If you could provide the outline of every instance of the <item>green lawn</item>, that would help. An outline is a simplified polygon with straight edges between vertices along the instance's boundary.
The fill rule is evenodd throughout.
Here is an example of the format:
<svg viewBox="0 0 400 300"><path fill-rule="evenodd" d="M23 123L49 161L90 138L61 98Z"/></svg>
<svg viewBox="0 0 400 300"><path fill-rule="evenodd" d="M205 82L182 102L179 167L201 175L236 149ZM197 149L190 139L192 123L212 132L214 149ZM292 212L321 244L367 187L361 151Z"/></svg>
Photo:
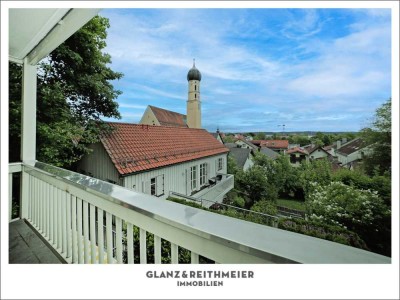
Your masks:
<svg viewBox="0 0 400 300"><path fill-rule="evenodd" d="M292 209L303 211L305 211L305 202L303 201L294 200L284 199L278 199L277 201L277 205L280 206Z"/></svg>

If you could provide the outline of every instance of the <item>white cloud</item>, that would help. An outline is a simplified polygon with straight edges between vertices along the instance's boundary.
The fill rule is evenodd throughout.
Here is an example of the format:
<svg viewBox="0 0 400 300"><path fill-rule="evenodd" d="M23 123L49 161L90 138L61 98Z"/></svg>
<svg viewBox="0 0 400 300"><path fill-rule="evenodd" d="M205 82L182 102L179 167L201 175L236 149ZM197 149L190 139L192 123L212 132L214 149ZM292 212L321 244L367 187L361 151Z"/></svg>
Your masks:
<svg viewBox="0 0 400 300"><path fill-rule="evenodd" d="M297 40L307 38L316 34L320 32L322 28L322 23L316 10L308 9L310 10L302 10L304 16L300 17L296 14L291 16L291 20L285 23L281 32L288 38Z"/></svg>
<svg viewBox="0 0 400 300"><path fill-rule="evenodd" d="M186 75L194 57L203 76L202 85L202 100L204 104L203 124L230 123L242 127L261 126L254 112L273 111L263 122L279 123L316 124L321 121L324 126L344 126L352 117L348 112L359 112L359 117L369 114L390 95L390 18L382 11L346 10L343 14L337 12L341 21L353 13L355 17L343 25L331 20L330 11L326 10L322 14L319 10L281 11L275 16L259 9L255 15L252 11L222 10L174 10L138 11L123 13L113 10L106 10L102 13L111 18L107 52L111 53L115 70L124 72L125 76L119 83L118 89L124 89L121 108L139 109L149 104L176 110L184 106L182 100L172 104L164 99L187 100ZM137 98L140 105L128 104ZM272 23L268 21L269 17L275 18Z"/></svg>
<svg viewBox="0 0 400 300"><path fill-rule="evenodd" d="M122 108L127 108L140 109L144 109L148 106L142 105L131 104L123 103L119 103L119 107Z"/></svg>

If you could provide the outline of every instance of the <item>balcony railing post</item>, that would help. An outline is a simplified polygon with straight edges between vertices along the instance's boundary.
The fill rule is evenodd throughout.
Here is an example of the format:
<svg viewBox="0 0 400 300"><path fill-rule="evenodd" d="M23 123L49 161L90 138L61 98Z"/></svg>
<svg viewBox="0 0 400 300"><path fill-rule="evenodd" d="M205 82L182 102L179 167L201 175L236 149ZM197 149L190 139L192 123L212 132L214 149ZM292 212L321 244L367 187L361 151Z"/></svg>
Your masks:
<svg viewBox="0 0 400 300"><path fill-rule="evenodd" d="M28 219L29 205L29 201L30 201L32 197L30 189L30 180L29 175L25 172L24 171L24 167L22 167L21 186L21 190L20 211L20 218L23 219L25 218Z"/></svg>
<svg viewBox="0 0 400 300"><path fill-rule="evenodd" d="M13 188L13 177L12 173L9 173L9 223L12 219L12 202L13 190L12 186Z"/></svg>

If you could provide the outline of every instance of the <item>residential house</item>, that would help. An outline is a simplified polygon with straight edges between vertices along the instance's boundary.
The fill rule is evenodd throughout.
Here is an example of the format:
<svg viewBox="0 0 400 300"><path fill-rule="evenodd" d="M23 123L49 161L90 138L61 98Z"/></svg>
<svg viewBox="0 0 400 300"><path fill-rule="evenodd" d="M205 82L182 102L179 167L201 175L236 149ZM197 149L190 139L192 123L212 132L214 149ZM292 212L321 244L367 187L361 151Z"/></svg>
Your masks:
<svg viewBox="0 0 400 300"><path fill-rule="evenodd" d="M257 146L262 147L267 147L274 151L278 152L279 153L283 152L284 153L289 147L289 141L287 140L254 140L250 142Z"/></svg>
<svg viewBox="0 0 400 300"><path fill-rule="evenodd" d="M295 147L300 147L300 144L289 144L288 149L297 148Z"/></svg>
<svg viewBox="0 0 400 300"><path fill-rule="evenodd" d="M352 168L354 164L358 161L362 160L365 154L367 154L371 151L369 147L366 145L365 141L360 138L356 138L346 143L336 150L336 154L339 161L342 165L343 166L350 168Z"/></svg>
<svg viewBox="0 0 400 300"><path fill-rule="evenodd" d="M323 158L327 158L332 155L331 154L323 148L319 146L315 145L310 146L312 147L304 148L308 153L310 161L311 160L319 159Z"/></svg>
<svg viewBox="0 0 400 300"><path fill-rule="evenodd" d="M236 134L234 134L234 138L237 139L244 140L245 138L242 134L238 133Z"/></svg>
<svg viewBox="0 0 400 300"><path fill-rule="evenodd" d="M260 148L259 152L269 157L269 158L274 160L279 157L279 153L276 153L278 152L272 150L267 147L264 147Z"/></svg>
<svg viewBox="0 0 400 300"><path fill-rule="evenodd" d="M331 155L334 156L336 156L336 145L334 144L326 146L323 147L323 149Z"/></svg>
<svg viewBox="0 0 400 300"><path fill-rule="evenodd" d="M234 148L230 148L230 152L229 156L231 156L235 161L238 167L245 171L252 167L254 164L253 159L252 161L253 156L252 151L251 149L246 148L232 147Z"/></svg>
<svg viewBox="0 0 400 300"><path fill-rule="evenodd" d="M342 139L335 142L334 144L323 147L323 149L329 153L333 156L336 157L336 151L343 145L347 143L347 138L342 138Z"/></svg>
<svg viewBox="0 0 400 300"><path fill-rule="evenodd" d="M309 161L309 155L307 151L301 148L297 147L298 148L293 148L286 151L286 155L289 155L290 159L290 163L294 166L300 166L300 164L304 161Z"/></svg>
<svg viewBox="0 0 400 300"><path fill-rule="evenodd" d="M221 143L223 144L223 139L220 132L219 131L218 129L215 133L211 132L209 133Z"/></svg>
<svg viewBox="0 0 400 300"><path fill-rule="evenodd" d="M248 141L244 139L237 139L234 143L240 147L241 148L246 148L251 150L255 152L258 151L259 148L255 145L249 141Z"/></svg>
<svg viewBox="0 0 400 300"><path fill-rule="evenodd" d="M99 143L91 145L93 152L87 155L80 161L78 169L81 173L140 192L165 199L173 192L186 196L190 196L196 198L200 197L217 202L222 201L223 196L233 187L233 180L232 175L227 175L227 155L229 150L205 130L180 127L154 126L139 124L117 123L108 123L113 130L109 133L103 135ZM226 188L217 192L218 197L213 198L214 193L210 192L216 186L230 179L232 184L226 184Z"/></svg>

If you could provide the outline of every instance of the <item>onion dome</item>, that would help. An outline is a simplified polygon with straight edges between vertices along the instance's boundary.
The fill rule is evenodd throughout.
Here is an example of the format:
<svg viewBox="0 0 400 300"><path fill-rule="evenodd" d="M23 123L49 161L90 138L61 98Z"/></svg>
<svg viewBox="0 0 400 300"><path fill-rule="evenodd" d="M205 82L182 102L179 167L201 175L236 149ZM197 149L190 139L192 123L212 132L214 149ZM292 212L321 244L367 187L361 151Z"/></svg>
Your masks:
<svg viewBox="0 0 400 300"><path fill-rule="evenodd" d="M193 66L189 71L187 75L187 79L188 81L195 80L201 81L201 74L199 70L195 67L195 61L193 61Z"/></svg>

